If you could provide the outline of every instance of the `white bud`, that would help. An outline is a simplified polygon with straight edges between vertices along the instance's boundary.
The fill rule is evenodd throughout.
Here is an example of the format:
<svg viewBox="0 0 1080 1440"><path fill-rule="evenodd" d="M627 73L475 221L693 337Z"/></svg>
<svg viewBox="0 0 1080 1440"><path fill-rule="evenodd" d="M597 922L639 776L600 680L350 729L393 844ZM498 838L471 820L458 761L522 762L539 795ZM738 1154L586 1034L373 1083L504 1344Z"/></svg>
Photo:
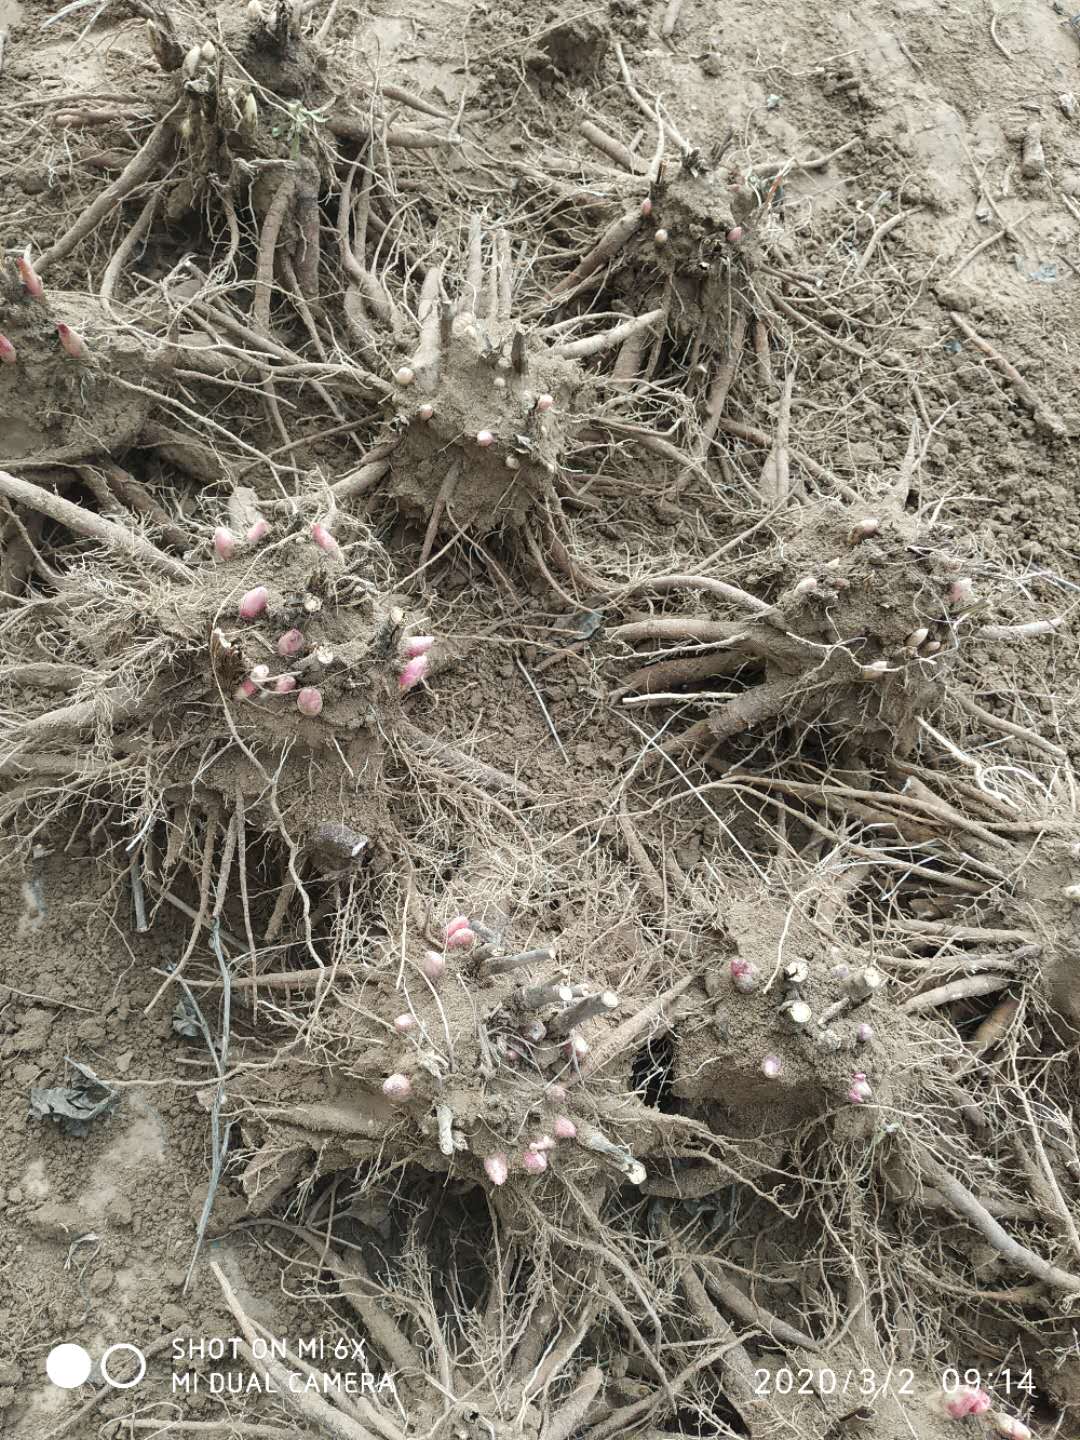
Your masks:
<svg viewBox="0 0 1080 1440"><path fill-rule="evenodd" d="M201 54L202 60L208 64L212 64L216 59L217 54L216 49L212 42L206 40L201 48Z"/></svg>
<svg viewBox="0 0 1080 1440"><path fill-rule="evenodd" d="M818 580L812 575L801 578L793 588L794 594L800 596L815 591L818 587Z"/></svg>
<svg viewBox="0 0 1080 1440"><path fill-rule="evenodd" d="M182 66L183 73L189 77L193 77L196 73L202 58L202 47L196 44L186 52Z"/></svg>
<svg viewBox="0 0 1080 1440"><path fill-rule="evenodd" d="M904 642L906 647L917 650L927 639L929 634L929 628L924 626L916 629L909 633Z"/></svg>
<svg viewBox="0 0 1080 1440"><path fill-rule="evenodd" d="M397 384L404 387L412 385L415 380L415 371L409 366L405 365L398 368L394 374L394 378Z"/></svg>

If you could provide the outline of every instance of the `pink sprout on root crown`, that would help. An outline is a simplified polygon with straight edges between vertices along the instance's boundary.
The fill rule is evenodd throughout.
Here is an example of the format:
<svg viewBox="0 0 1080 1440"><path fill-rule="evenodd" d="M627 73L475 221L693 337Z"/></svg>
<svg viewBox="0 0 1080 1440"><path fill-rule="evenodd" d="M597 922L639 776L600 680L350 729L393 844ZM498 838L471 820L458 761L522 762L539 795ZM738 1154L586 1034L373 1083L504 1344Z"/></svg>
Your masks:
<svg viewBox="0 0 1080 1440"><path fill-rule="evenodd" d="M420 654L409 660L400 673L398 679L399 687L402 692L406 692L412 689L424 679L429 667L429 662L426 654Z"/></svg>
<svg viewBox="0 0 1080 1440"><path fill-rule="evenodd" d="M283 674L277 678L274 685L275 693L282 694L288 694L296 690L297 684L296 677L290 674Z"/></svg>
<svg viewBox="0 0 1080 1440"><path fill-rule="evenodd" d="M651 215L653 208L653 201L647 197L641 201L640 210L640 214L646 218Z"/></svg>
<svg viewBox="0 0 1080 1440"><path fill-rule="evenodd" d="M852 1077L852 1082L846 1096L850 1102L856 1104L861 1104L872 1097L873 1092L863 1072L855 1072Z"/></svg>
<svg viewBox="0 0 1080 1440"><path fill-rule="evenodd" d="M301 713L310 718L318 716L323 708L323 700L321 692L315 687L303 687L297 694L297 706Z"/></svg>
<svg viewBox="0 0 1080 1440"><path fill-rule="evenodd" d="M324 551L331 554L340 554L340 547L332 533L324 524L316 523L311 526L311 536L315 544Z"/></svg>
<svg viewBox="0 0 1080 1440"><path fill-rule="evenodd" d="M733 245L737 245L743 240L744 230L742 226L736 225L727 232L726 238L728 243Z"/></svg>
<svg viewBox="0 0 1080 1440"><path fill-rule="evenodd" d="M403 1013L395 1018L393 1022L394 1028L399 1033L404 1034L410 1031L416 1027L417 1022L414 1016L409 1013Z"/></svg>
<svg viewBox="0 0 1080 1440"><path fill-rule="evenodd" d="M28 251L21 256L15 258L16 267L23 285L27 292L32 298L41 299L44 295L44 285L33 266Z"/></svg>
<svg viewBox="0 0 1080 1440"><path fill-rule="evenodd" d="M522 1160L523 1166L530 1174L539 1175L547 1169L547 1157L543 1152L530 1149L525 1151Z"/></svg>
<svg viewBox="0 0 1080 1440"><path fill-rule="evenodd" d="M421 970L429 980L434 982L442 978L446 968L445 958L437 952L428 949L424 954L421 961Z"/></svg>
<svg viewBox="0 0 1080 1440"><path fill-rule="evenodd" d="M446 925L444 931L444 936L447 940L455 932L462 929L470 928L471 922L469 917L463 914L459 914L451 919Z"/></svg>
<svg viewBox="0 0 1080 1440"><path fill-rule="evenodd" d="M575 1033L570 1036L565 1044L565 1050L569 1057L579 1061L583 1060L588 1053L590 1048L588 1043L583 1036Z"/></svg>
<svg viewBox="0 0 1080 1440"><path fill-rule="evenodd" d="M268 521L260 516L249 528L246 534L247 543L254 544L259 543L269 535L271 527Z"/></svg>
<svg viewBox="0 0 1080 1440"><path fill-rule="evenodd" d="M963 1387L947 1397L945 1407L946 1414L953 1419L960 1419L972 1415L982 1415L990 1409L992 1402L989 1395L980 1389Z"/></svg>
<svg viewBox="0 0 1080 1440"><path fill-rule="evenodd" d="M857 1026L856 1033L856 1037L859 1042L863 1044L868 1043L874 1038L874 1029L869 1023L863 1022Z"/></svg>
<svg viewBox="0 0 1080 1440"><path fill-rule="evenodd" d="M663 247L667 244L669 236L667 229L661 228L656 230L654 237L654 244L659 247Z"/></svg>
<svg viewBox="0 0 1080 1440"><path fill-rule="evenodd" d="M230 560L236 551L236 539L232 532L226 527L216 527L213 536L213 548L217 558L223 560Z"/></svg>
<svg viewBox="0 0 1080 1440"><path fill-rule="evenodd" d="M869 538L879 532L881 523L879 517L867 516L856 522L851 531L851 539L856 542Z"/></svg>
<svg viewBox="0 0 1080 1440"><path fill-rule="evenodd" d="M457 930L445 940L447 949L469 949L476 941L476 936L471 928L467 927Z"/></svg>
<svg viewBox="0 0 1080 1440"><path fill-rule="evenodd" d="M773 1055L768 1055L761 1061L761 1070L765 1077L769 1079L777 1079L781 1073L782 1063L780 1057Z"/></svg>
<svg viewBox="0 0 1080 1440"><path fill-rule="evenodd" d="M86 355L88 347L80 334L65 323L57 323L56 328L58 337L62 348L69 357L79 359Z"/></svg>
<svg viewBox="0 0 1080 1440"><path fill-rule="evenodd" d="M434 406L429 403L424 403L418 409L417 414L420 419L425 422L429 421L433 418L435 411Z"/></svg>
<svg viewBox="0 0 1080 1440"><path fill-rule="evenodd" d="M996 1432L1008 1440L1033 1440L1033 1433L1030 1428L1016 1417L1008 1416L1004 1412L988 1411L987 1417Z"/></svg>
<svg viewBox="0 0 1080 1440"><path fill-rule="evenodd" d="M550 1136L544 1135L529 1143L528 1149L535 1153L540 1153L556 1149L556 1140Z"/></svg>
<svg viewBox="0 0 1080 1440"><path fill-rule="evenodd" d="M402 386L409 386L413 384L415 380L415 372L410 366L401 366L395 371L394 376L396 383Z"/></svg>
<svg viewBox="0 0 1080 1440"><path fill-rule="evenodd" d="M557 1140L574 1139L577 1134L577 1126L568 1116L560 1115L555 1118L553 1125L554 1135Z"/></svg>
<svg viewBox="0 0 1080 1440"><path fill-rule="evenodd" d="M383 1082L382 1089L383 1094L392 1101L399 1102L407 1100L412 1095L412 1087L410 1079L402 1073L392 1074Z"/></svg>
<svg viewBox="0 0 1080 1440"><path fill-rule="evenodd" d="M258 693L258 686L252 679L248 678L242 681L236 688L234 692L234 699L239 700L248 700Z"/></svg>
<svg viewBox="0 0 1080 1440"><path fill-rule="evenodd" d="M484 429L478 431L475 438L478 445L485 448L490 446L494 443L495 437L491 431Z"/></svg>
<svg viewBox="0 0 1080 1440"><path fill-rule="evenodd" d="M269 596L268 590L263 586L258 586L242 596L239 607L239 615L242 620L253 620L266 611L268 606Z"/></svg>
<svg viewBox="0 0 1080 1440"><path fill-rule="evenodd" d="M973 600L974 585L972 579L965 577L960 577L949 586L947 593L947 599L950 607L960 607L968 604Z"/></svg>
<svg viewBox="0 0 1080 1440"><path fill-rule="evenodd" d="M503 1185L508 1177L508 1163L506 1155L501 1152L487 1156L483 1163L485 1172L492 1184L499 1186Z"/></svg>
<svg viewBox="0 0 1080 1440"><path fill-rule="evenodd" d="M0 333L0 362L8 364L15 364L17 360L17 354L14 346L8 338Z"/></svg>
<svg viewBox="0 0 1080 1440"><path fill-rule="evenodd" d="M758 988L759 982L757 967L751 962L740 957L735 957L730 961L729 970L732 985L739 993L748 993Z"/></svg>
<svg viewBox="0 0 1080 1440"><path fill-rule="evenodd" d="M538 396L536 403L536 410L543 413L553 410L555 403L554 397L548 393L543 393Z"/></svg>
<svg viewBox="0 0 1080 1440"><path fill-rule="evenodd" d="M406 659L414 659L427 654L435 643L434 636L421 635L410 637L405 640L403 648Z"/></svg>
<svg viewBox="0 0 1080 1440"><path fill-rule="evenodd" d="M304 636L300 630L294 628L285 632L279 637L275 647L278 654L283 657L291 657L301 652L304 647Z"/></svg>

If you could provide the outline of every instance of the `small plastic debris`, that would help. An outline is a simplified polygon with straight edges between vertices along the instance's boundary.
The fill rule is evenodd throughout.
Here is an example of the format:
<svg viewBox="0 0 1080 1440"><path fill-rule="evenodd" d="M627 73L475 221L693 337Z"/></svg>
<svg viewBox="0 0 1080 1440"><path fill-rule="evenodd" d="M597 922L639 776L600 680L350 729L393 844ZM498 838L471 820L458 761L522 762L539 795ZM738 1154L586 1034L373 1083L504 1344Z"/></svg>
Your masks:
<svg viewBox="0 0 1080 1440"><path fill-rule="evenodd" d="M597 632L603 623L603 613L596 611L583 611L570 616L569 625L575 635L583 639L588 639Z"/></svg>
<svg viewBox="0 0 1080 1440"><path fill-rule="evenodd" d="M173 1032L187 1039L199 1040L204 1038L204 1029L187 996L182 996L177 1002L173 1012L171 1024Z"/></svg>
<svg viewBox="0 0 1080 1440"><path fill-rule="evenodd" d="M80 1078L70 1086L48 1087L32 1087L30 1093L31 1113L40 1118L50 1118L57 1122L63 1135L80 1138L87 1136L91 1122L106 1113L119 1099L118 1094L102 1082L91 1069L68 1058L67 1062L75 1070Z"/></svg>

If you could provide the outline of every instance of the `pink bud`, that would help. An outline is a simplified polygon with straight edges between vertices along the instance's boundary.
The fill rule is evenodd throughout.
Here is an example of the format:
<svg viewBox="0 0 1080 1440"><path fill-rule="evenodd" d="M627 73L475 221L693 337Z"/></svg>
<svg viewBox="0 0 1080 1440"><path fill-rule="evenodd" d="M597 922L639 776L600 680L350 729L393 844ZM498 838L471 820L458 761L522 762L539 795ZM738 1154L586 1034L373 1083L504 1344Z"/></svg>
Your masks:
<svg viewBox="0 0 1080 1440"><path fill-rule="evenodd" d="M869 538L880 531L880 520L876 517L864 517L855 523L851 531L851 537L854 542Z"/></svg>
<svg viewBox="0 0 1080 1440"><path fill-rule="evenodd" d="M254 681L248 678L239 683L234 692L234 699L239 700L247 700L252 698L258 691L258 687Z"/></svg>
<svg viewBox="0 0 1080 1440"><path fill-rule="evenodd" d="M873 1028L869 1023L863 1022L857 1026L856 1033L856 1037L859 1042L863 1044L868 1043L874 1038L874 1032Z"/></svg>
<svg viewBox="0 0 1080 1440"><path fill-rule="evenodd" d="M268 679L270 673L269 666L265 664L254 665L249 673L249 678L257 684L261 684Z"/></svg>
<svg viewBox="0 0 1080 1440"><path fill-rule="evenodd" d="M404 1034L414 1029L417 1023L415 1017L411 1014L406 1013L398 1016L394 1019L393 1023L395 1030L399 1033Z"/></svg>
<svg viewBox="0 0 1080 1440"><path fill-rule="evenodd" d="M0 334L0 362L8 364L15 364L17 359L16 349L6 336Z"/></svg>
<svg viewBox="0 0 1080 1440"><path fill-rule="evenodd" d="M274 688L276 693L281 694L287 694L293 692L297 686L297 681L294 675L288 674L283 674L277 678Z"/></svg>
<svg viewBox="0 0 1080 1440"><path fill-rule="evenodd" d="M566 1042L564 1048L569 1057L580 1062L587 1056L590 1047L584 1037L574 1033Z"/></svg>
<svg viewBox="0 0 1080 1440"><path fill-rule="evenodd" d="M239 609L239 615L241 619L248 620L256 618L267 609L269 597L267 589L262 586L258 586L245 594L241 599Z"/></svg>
<svg viewBox="0 0 1080 1440"><path fill-rule="evenodd" d="M404 387L412 385L415 380L415 371L409 366L405 365L398 368L395 372L394 378L398 384Z"/></svg>
<svg viewBox="0 0 1080 1440"><path fill-rule="evenodd" d="M741 225L736 225L727 232L726 238L728 243L732 245L737 245L743 240L744 230Z"/></svg>
<svg viewBox="0 0 1080 1440"><path fill-rule="evenodd" d="M555 1139L548 1135L544 1135L529 1143L529 1150L535 1153L550 1151L556 1149L556 1143Z"/></svg>
<svg viewBox="0 0 1080 1440"><path fill-rule="evenodd" d="M279 637L275 647L278 654L283 657L295 656L304 649L304 636L300 630L294 628L285 632Z"/></svg>
<svg viewBox="0 0 1080 1440"><path fill-rule="evenodd" d="M456 931L470 927L470 920L468 916L461 914L451 919L445 927L444 936L447 940Z"/></svg>
<svg viewBox="0 0 1080 1440"><path fill-rule="evenodd" d="M246 539L249 544L256 544L263 540L270 532L271 527L268 521L260 516L251 526L246 533Z"/></svg>
<svg viewBox="0 0 1080 1440"><path fill-rule="evenodd" d="M505 1154L497 1153L487 1156L483 1162L485 1172L492 1183L497 1186L503 1185L508 1177L508 1163Z"/></svg>
<svg viewBox="0 0 1080 1440"><path fill-rule="evenodd" d="M861 1104L870 1099L873 1092L863 1072L857 1072L853 1075L851 1085L847 1093L848 1100L854 1104Z"/></svg>
<svg viewBox="0 0 1080 1440"><path fill-rule="evenodd" d="M398 678L399 688L403 693L413 688L425 678L429 665L427 654L421 654L409 660L400 673Z"/></svg>
<svg viewBox="0 0 1080 1440"><path fill-rule="evenodd" d="M567 1092L566 1087L556 1082L548 1085L546 1093L548 1098L555 1103L561 1103L565 1101L567 1097Z"/></svg>
<svg viewBox="0 0 1080 1440"><path fill-rule="evenodd" d="M449 936L446 941L447 949L468 949L476 942L476 936L471 928L466 927L455 931L453 935Z"/></svg>
<svg viewBox="0 0 1080 1440"><path fill-rule="evenodd" d="M407 659L412 659L426 654L434 644L434 636L415 636L407 639L404 643L404 653Z"/></svg>
<svg viewBox="0 0 1080 1440"><path fill-rule="evenodd" d="M970 603L973 597L973 581L965 576L954 581L950 586L947 593L947 598L950 606L959 608Z"/></svg>
<svg viewBox="0 0 1080 1440"><path fill-rule="evenodd" d="M759 984L759 979L756 966L751 962L740 957L735 957L730 961L729 970L732 986L740 993L748 993L756 989Z"/></svg>
<svg viewBox="0 0 1080 1440"><path fill-rule="evenodd" d="M44 296L44 286L33 266L27 250L22 256L16 257L15 264L24 287L31 297L39 299Z"/></svg>
<svg viewBox="0 0 1080 1440"><path fill-rule="evenodd" d="M495 437L491 431L485 429L478 432L475 437L477 444L482 447L489 447L494 443Z"/></svg>
<svg viewBox="0 0 1080 1440"><path fill-rule="evenodd" d="M236 543L235 537L230 530L225 527L216 527L213 536L213 548L218 559L225 560L231 559L235 551Z"/></svg>
<svg viewBox="0 0 1080 1440"><path fill-rule="evenodd" d="M651 215L653 208L653 203L651 199L647 197L641 201L640 210L640 214L646 218Z"/></svg>
<svg viewBox="0 0 1080 1440"><path fill-rule="evenodd" d="M311 526L311 535L314 542L318 547L330 554L338 554L340 550L338 543L328 528L320 523L316 523Z"/></svg>
<svg viewBox="0 0 1080 1440"><path fill-rule="evenodd" d="M432 950L426 950L421 961L421 970L429 980L435 982L442 978L446 968L446 962L443 956Z"/></svg>
<svg viewBox="0 0 1080 1440"><path fill-rule="evenodd" d="M69 357L78 359L84 357L87 352L87 346L80 334L69 326L63 323L57 323L56 328L62 349Z"/></svg>
<svg viewBox="0 0 1080 1440"><path fill-rule="evenodd" d="M577 1127L571 1119L564 1115L559 1115L554 1119L553 1128L555 1137L560 1140L567 1139L574 1139L577 1134Z"/></svg>
<svg viewBox="0 0 1080 1440"><path fill-rule="evenodd" d="M547 1168L547 1157L543 1152L530 1149L524 1153L522 1160L523 1166L530 1174L537 1175L543 1173Z"/></svg>
<svg viewBox="0 0 1080 1440"><path fill-rule="evenodd" d="M1033 1433L1030 1428L1016 1417L1009 1416L999 1411L988 1411L987 1417L997 1434L1006 1437L1006 1440L1033 1440Z"/></svg>
<svg viewBox="0 0 1080 1440"><path fill-rule="evenodd" d="M761 1061L761 1068L762 1072L767 1079L775 1079L779 1077L782 1069L782 1063L780 1057L773 1055L768 1055Z"/></svg>
<svg viewBox="0 0 1080 1440"><path fill-rule="evenodd" d="M793 593L799 596L813 592L818 589L818 582L815 576L809 575L800 579L793 588Z"/></svg>
<svg viewBox="0 0 1080 1440"><path fill-rule="evenodd" d="M969 1387L963 1387L946 1397L944 1408L949 1418L960 1419L972 1415L981 1415L989 1410L992 1402L988 1394L982 1390Z"/></svg>
<svg viewBox="0 0 1080 1440"><path fill-rule="evenodd" d="M543 393L537 398L536 405L536 410L542 413L547 412L553 409L555 404L554 398L551 394Z"/></svg>
<svg viewBox="0 0 1080 1440"><path fill-rule="evenodd" d="M316 717L321 713L323 706L323 701L321 693L316 687L305 687L297 692L297 706L302 714L309 717Z"/></svg>
<svg viewBox="0 0 1080 1440"><path fill-rule="evenodd" d="M425 403L418 408L417 414L420 420L427 422L431 420L435 413L433 404Z"/></svg>
<svg viewBox="0 0 1080 1440"><path fill-rule="evenodd" d="M396 1102L402 1102L410 1098L412 1091L411 1081L405 1074L396 1073L391 1075L383 1082L382 1092L390 1100Z"/></svg>

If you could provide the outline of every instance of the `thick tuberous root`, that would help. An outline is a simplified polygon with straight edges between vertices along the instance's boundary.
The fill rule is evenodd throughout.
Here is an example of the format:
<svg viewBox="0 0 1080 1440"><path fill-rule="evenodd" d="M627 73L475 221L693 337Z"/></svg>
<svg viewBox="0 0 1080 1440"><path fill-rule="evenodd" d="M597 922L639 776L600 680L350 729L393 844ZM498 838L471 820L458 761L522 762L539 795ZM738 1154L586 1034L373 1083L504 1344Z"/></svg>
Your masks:
<svg viewBox="0 0 1080 1440"><path fill-rule="evenodd" d="M944 676L967 630L959 622L975 601L958 559L921 540L916 520L893 503L871 509L821 501L797 511L797 526L776 522L784 537L782 549L762 557L756 589L723 606L729 619L668 615L630 620L613 631L613 638L636 646L647 640L712 647L712 662L704 656L691 662L695 680L712 672L740 691L688 731L678 732L663 744L668 753L705 752L719 742L780 723L819 726L857 752L877 755L909 752L918 734L918 720L941 705ZM651 670L638 666L631 682L648 691Z"/></svg>
<svg viewBox="0 0 1080 1440"><path fill-rule="evenodd" d="M506 232L497 231L487 240L474 220L462 274L440 265L429 270L418 299L419 335L412 357L395 372L395 401L401 438L392 455L385 491L406 513L432 526L428 550L439 532L469 529L481 534L518 530L543 503L562 464L578 413L588 404L589 379L574 360L526 329L515 319L513 262Z"/></svg>

